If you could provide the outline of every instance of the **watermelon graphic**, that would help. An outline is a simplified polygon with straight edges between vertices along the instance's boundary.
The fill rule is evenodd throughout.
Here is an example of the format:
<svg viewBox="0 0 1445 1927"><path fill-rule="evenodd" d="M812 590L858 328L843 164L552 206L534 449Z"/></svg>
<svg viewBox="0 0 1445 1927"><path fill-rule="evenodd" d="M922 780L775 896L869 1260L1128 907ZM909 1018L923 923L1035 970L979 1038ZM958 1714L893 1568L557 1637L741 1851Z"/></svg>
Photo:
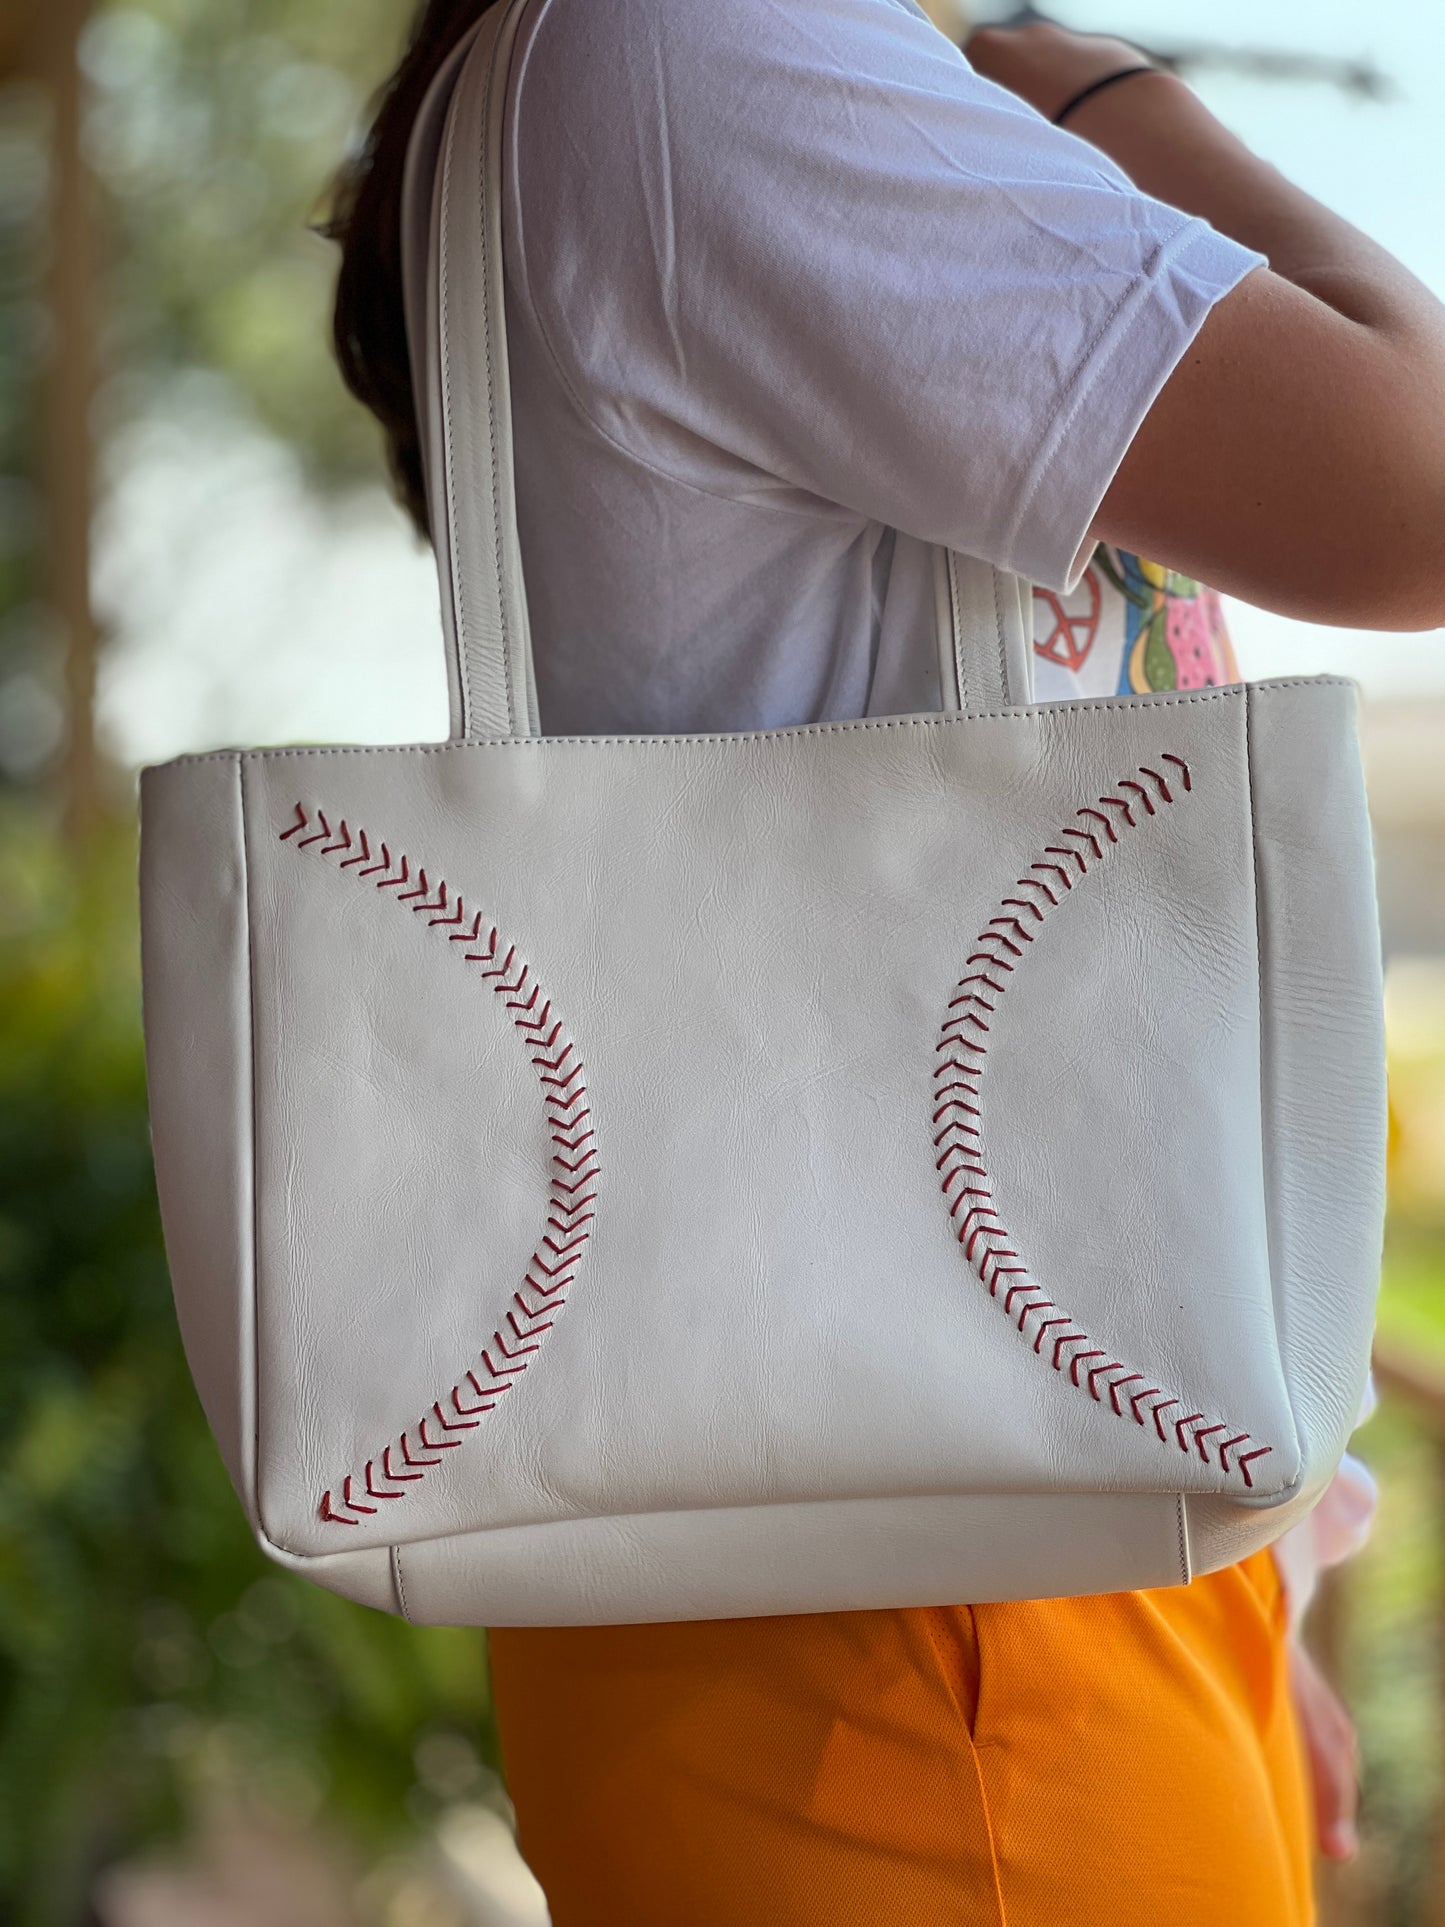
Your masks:
<svg viewBox="0 0 1445 1927"><path fill-rule="evenodd" d="M1167 647L1175 669L1174 687L1185 690L1217 686L1233 679L1233 668L1224 634L1223 619L1218 596L1211 590L1204 589L1191 598L1170 597L1165 612Z"/></svg>
<svg viewBox="0 0 1445 1927"><path fill-rule="evenodd" d="M1101 572L1126 603L1126 639L1119 679L1119 694L1214 687L1238 680L1238 672L1217 593L1185 575L1124 551L1109 552L1102 544L1094 555Z"/></svg>

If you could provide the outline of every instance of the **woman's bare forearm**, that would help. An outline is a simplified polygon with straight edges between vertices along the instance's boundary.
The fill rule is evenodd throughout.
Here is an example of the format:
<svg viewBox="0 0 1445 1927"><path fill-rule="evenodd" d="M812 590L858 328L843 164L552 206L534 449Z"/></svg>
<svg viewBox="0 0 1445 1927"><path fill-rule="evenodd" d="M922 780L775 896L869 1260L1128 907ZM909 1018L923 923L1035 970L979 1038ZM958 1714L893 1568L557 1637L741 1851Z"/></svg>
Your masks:
<svg viewBox="0 0 1445 1927"><path fill-rule="evenodd" d="M1094 534L1168 563L1245 599L1304 619L1386 629L1445 627L1445 307L1392 255L1250 151L1177 78L1157 70L1132 73L1091 94L1064 115L1068 130L1100 148L1146 193L1199 217L1268 260L1215 303L1134 435L1094 519ZM976 69L1053 118L1085 88L1140 61L1129 43L1033 23L974 34L964 49Z"/></svg>
<svg viewBox="0 0 1445 1927"><path fill-rule="evenodd" d="M1068 128L1106 153L1148 194L1205 219L1224 234L1266 255L1273 272L1312 294L1346 318L1367 327L1416 333L1445 365L1445 308L1396 258L1353 225L1303 191L1226 129L1185 84L1166 72L1137 74L1091 97L1069 117Z"/></svg>

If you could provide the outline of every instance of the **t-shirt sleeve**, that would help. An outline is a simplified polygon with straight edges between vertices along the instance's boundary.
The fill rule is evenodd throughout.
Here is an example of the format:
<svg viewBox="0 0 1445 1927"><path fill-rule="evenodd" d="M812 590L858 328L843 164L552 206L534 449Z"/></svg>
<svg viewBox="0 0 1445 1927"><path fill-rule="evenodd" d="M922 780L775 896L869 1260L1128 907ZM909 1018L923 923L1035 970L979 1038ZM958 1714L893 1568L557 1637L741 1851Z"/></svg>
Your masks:
<svg viewBox="0 0 1445 1927"><path fill-rule="evenodd" d="M1091 519L1138 425L1214 303L1265 258L1139 190L1103 154L978 74L910 0L541 0L516 83L514 122L531 129L521 155L522 294L578 407L628 453L686 483L794 507L827 503L988 560L1056 590L1072 587L1087 560Z"/></svg>

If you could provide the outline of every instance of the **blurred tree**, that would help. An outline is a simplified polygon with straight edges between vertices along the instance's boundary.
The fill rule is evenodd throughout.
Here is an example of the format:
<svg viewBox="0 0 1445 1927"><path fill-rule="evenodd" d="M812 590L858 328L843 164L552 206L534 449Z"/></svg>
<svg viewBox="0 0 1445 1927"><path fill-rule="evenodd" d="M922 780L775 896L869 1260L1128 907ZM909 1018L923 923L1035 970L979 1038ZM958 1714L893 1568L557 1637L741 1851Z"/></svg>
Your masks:
<svg viewBox="0 0 1445 1927"><path fill-rule="evenodd" d="M128 832L111 829L67 859L42 813L16 799L0 817L0 1708L0 1919L47 1927L82 1918L93 1865L180 1823L198 1781L226 1774L379 1839L465 1789L460 1763L482 1764L491 1749L481 1636L416 1633L268 1570L251 1541L194 1398L175 1331L151 1179L135 964L134 855ZM380 476L377 437L345 394L326 345L332 250L306 226L370 90L389 69L409 11L394 0L129 0L96 8L78 41L102 300L91 315L100 385L91 427L100 441L155 405L187 370L204 370L300 452L320 487ZM51 265L53 91L41 87L20 10L8 8L0 29L0 772L26 791L64 738L63 697L42 565L40 382L55 342L43 300ZM440 1756L451 1762L444 1788L427 1769Z"/></svg>
<svg viewBox="0 0 1445 1927"><path fill-rule="evenodd" d="M66 736L65 695L55 645L62 607L73 629L86 630L78 561L62 539L49 545L69 596L42 577L46 509L35 485L54 469L41 448L91 432L102 445L195 369L221 381L256 419L299 451L316 486L343 486L382 476L379 441L370 419L347 398L329 353L328 308L334 267L331 247L309 229L333 167L360 127L365 99L391 67L411 11L394 0L209 0L123 0L94 7L77 40L85 97L80 141L91 178L98 298L93 305L75 276L86 271L82 244L56 251L49 217L77 191L71 169L53 164L52 136L68 152L55 79L78 0L7 7L0 25L0 779L27 786L46 772ZM67 419L42 434L43 379L57 348L91 334L98 384L90 416L66 378ZM45 292L63 280L74 290L66 329L47 316ZM67 502L56 536L75 539L84 528L83 510ZM88 746L76 743L86 767L72 773L71 791L91 785Z"/></svg>
<svg viewBox="0 0 1445 1927"><path fill-rule="evenodd" d="M80 862L14 805L0 819L0 1718L0 1918L19 1927L60 1927L80 1919L95 1866L181 1823L197 1787L220 1779L268 1790L292 1819L310 1816L347 1828L374 1846L484 1779L492 1755L482 1635L464 1631L415 1631L267 1567L251 1539L193 1394L177 1337L155 1209L138 1019L133 845L128 832L108 832Z"/></svg>
<svg viewBox="0 0 1445 1927"><path fill-rule="evenodd" d="M393 63L410 10L392 0L213 0L203 8L175 0L124 0L98 8L83 38L81 61L93 91L88 121L89 156L107 204L108 316L104 361L123 378L109 393L107 423L139 408L188 366L217 371L246 397L262 421L305 453L318 480L349 482L376 470L376 441L367 419L346 396L330 358L326 320L333 272L332 249L307 227L345 143L358 132L365 99Z"/></svg>
<svg viewBox="0 0 1445 1927"><path fill-rule="evenodd" d="M52 654L41 613L39 495L34 483L38 429L34 405L34 383L44 343L44 313L40 301L41 223L47 192L46 141L49 125L40 88L17 78L20 38L13 19L0 47L6 77L0 85L0 773L23 782L43 763L58 735L61 706L47 679Z"/></svg>

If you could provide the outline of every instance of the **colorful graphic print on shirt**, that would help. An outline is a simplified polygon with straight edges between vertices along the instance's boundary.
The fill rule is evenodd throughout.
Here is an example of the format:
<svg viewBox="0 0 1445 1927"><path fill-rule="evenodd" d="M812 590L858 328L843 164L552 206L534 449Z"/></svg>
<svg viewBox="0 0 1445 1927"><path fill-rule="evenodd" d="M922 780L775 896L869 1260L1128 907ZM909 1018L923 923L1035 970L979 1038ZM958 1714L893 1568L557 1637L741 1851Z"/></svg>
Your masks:
<svg viewBox="0 0 1445 1927"><path fill-rule="evenodd" d="M1239 671L1226 629L1220 599L1214 591L1171 569L1100 543L1075 589L1067 596L1036 587L1033 592L1036 700L1065 700L1088 696L1213 687L1239 681Z"/></svg>

